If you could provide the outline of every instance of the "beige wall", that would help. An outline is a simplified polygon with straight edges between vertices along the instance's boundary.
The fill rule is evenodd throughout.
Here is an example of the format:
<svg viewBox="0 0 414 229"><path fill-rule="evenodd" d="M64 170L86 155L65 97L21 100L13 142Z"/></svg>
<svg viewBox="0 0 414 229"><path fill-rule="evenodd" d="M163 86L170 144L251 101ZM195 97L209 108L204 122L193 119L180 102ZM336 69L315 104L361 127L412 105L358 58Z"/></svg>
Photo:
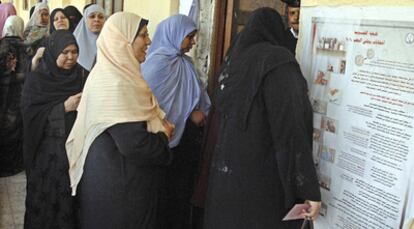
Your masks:
<svg viewBox="0 0 414 229"><path fill-rule="evenodd" d="M151 38L154 33L158 23L169 16L175 14L179 12L179 0L124 0L124 11L132 12L137 14L145 18L150 20L148 27ZM60 7L64 7L68 5L73 5L81 11L85 5L91 2L91 0L49 0L49 6L51 10ZM29 0L29 5L28 10L23 10L23 0L13 0L14 4L16 8L18 16L22 17L26 24L29 18L29 10L32 6L36 0ZM3 0L3 2L10 2L10 0Z"/></svg>
<svg viewBox="0 0 414 229"><path fill-rule="evenodd" d="M79 9L81 12L85 5L91 1L92 0L49 0L49 6L51 10L52 10L56 8L62 8L68 5L73 5ZM23 0L14 0L13 3L15 6L17 13L18 16L22 17L22 18L26 24L29 18L29 11L31 7L35 4L36 0L28 0L29 4L27 11L23 9ZM1 2L12 2L9 0L4 0Z"/></svg>
<svg viewBox="0 0 414 229"><path fill-rule="evenodd" d="M148 19L149 21L148 29L151 37L152 37L155 31L157 24L164 19L174 14L178 13L179 9L179 0L145 0L147 1L142 0L136 1L138 0L124 0L124 11L135 13L144 18Z"/></svg>

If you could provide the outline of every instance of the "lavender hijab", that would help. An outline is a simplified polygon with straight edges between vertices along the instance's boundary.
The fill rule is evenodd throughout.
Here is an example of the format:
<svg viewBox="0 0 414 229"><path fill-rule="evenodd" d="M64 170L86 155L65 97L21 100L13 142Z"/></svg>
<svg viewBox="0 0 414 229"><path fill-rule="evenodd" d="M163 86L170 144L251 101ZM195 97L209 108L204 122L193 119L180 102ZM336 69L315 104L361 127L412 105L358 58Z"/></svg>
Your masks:
<svg viewBox="0 0 414 229"><path fill-rule="evenodd" d="M84 12L84 16L78 24L74 32L73 33L76 39L79 46L79 54L78 63L84 68L90 72L95 61L97 51L96 42L98 35L89 30L87 22L89 15L95 12L99 12L105 15L104 9L97 4L93 4L87 8Z"/></svg>
<svg viewBox="0 0 414 229"><path fill-rule="evenodd" d="M172 122L175 126L175 133L169 145L171 147L177 146L184 131L186 121L194 109L198 109L202 111L207 115L211 103L205 90L202 88L201 83L197 77L195 68L190 57L181 53L180 47L182 42L188 34L196 30L196 26L193 20L187 16L183 15L174 15L164 20L158 25L151 45L148 51L148 55L146 61L141 65L143 75L157 99L161 108L165 111L168 120Z"/></svg>

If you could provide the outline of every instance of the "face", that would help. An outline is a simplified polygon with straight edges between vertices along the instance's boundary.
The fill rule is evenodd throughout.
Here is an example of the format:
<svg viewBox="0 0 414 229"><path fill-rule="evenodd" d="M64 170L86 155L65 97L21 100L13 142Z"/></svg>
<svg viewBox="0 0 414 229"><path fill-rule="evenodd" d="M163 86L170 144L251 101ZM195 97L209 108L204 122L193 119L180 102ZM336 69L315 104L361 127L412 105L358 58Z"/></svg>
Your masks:
<svg viewBox="0 0 414 229"><path fill-rule="evenodd" d="M67 17L60 11L58 11L54 16L53 20L53 24L56 30L60 30L62 29L66 30L69 29L69 21Z"/></svg>
<svg viewBox="0 0 414 229"><path fill-rule="evenodd" d="M133 51L134 51L134 55L137 60L139 63L143 63L145 61L146 51L148 47L151 43L151 41L149 37L147 26L144 26L139 32L137 36L132 45Z"/></svg>
<svg viewBox="0 0 414 229"><path fill-rule="evenodd" d="M299 30L299 24L300 8L298 7L288 7L288 23L289 27L293 28L293 30L297 33Z"/></svg>
<svg viewBox="0 0 414 229"><path fill-rule="evenodd" d="M72 69L76 64L78 56L78 49L76 45L74 44L70 44L61 52L56 61L57 66L60 68L67 70Z"/></svg>
<svg viewBox="0 0 414 229"><path fill-rule="evenodd" d="M49 11L46 9L41 9L39 12L39 23L42 25L47 25L49 22Z"/></svg>
<svg viewBox="0 0 414 229"><path fill-rule="evenodd" d="M195 43L196 43L195 40L196 31L193 31L185 37L181 44L181 45L180 49L183 54L190 51Z"/></svg>
<svg viewBox="0 0 414 229"><path fill-rule="evenodd" d="M104 14L103 14L99 12L94 12L90 14L89 13L87 20L87 25L89 30L94 33L99 33L101 30L104 24L105 20Z"/></svg>

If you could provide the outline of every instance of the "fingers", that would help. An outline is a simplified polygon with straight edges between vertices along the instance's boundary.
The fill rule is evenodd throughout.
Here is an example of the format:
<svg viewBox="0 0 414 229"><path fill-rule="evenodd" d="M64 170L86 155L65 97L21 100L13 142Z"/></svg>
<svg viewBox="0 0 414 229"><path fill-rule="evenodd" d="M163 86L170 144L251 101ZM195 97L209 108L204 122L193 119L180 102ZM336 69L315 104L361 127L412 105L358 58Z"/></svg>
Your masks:
<svg viewBox="0 0 414 229"><path fill-rule="evenodd" d="M318 217L321 205L321 202L310 201L306 201L307 204L309 204L309 208L305 211L304 209L303 215L304 215L306 219L313 220L314 220Z"/></svg>

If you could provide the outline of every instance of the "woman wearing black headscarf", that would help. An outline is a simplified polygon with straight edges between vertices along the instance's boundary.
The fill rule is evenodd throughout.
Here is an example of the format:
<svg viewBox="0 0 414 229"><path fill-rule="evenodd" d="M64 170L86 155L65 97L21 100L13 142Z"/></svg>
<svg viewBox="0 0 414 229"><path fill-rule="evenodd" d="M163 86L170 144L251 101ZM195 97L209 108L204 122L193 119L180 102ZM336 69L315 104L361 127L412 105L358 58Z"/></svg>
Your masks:
<svg viewBox="0 0 414 229"><path fill-rule="evenodd" d="M22 98L22 110L24 129L24 144L23 148L27 179L27 186L25 228L74 228L75 224L73 201L71 196L68 171L68 161L65 149L65 142L76 117L76 109L80 99L82 86L82 80L79 73L81 68L77 65L78 49L76 40L70 31L64 30L57 30L48 37L45 52L36 70L29 73L24 86Z"/></svg>
<svg viewBox="0 0 414 229"><path fill-rule="evenodd" d="M69 17L70 25L71 23L70 30L72 32L74 32L75 29L82 18L82 14L81 13L75 6L69 5L64 8L65 11L67 16Z"/></svg>
<svg viewBox="0 0 414 229"><path fill-rule="evenodd" d="M17 173L23 171L22 154L22 121L19 107L21 90L22 80L18 78L16 73L19 53L15 46L5 38L0 40L0 120L0 177L15 175Z"/></svg>
<svg viewBox="0 0 414 229"><path fill-rule="evenodd" d="M51 12L50 17L49 24L50 22L49 30L49 34L53 33L54 31L62 29L67 30L71 30L72 27L71 22L69 19L69 17L64 9L60 8L56 8Z"/></svg>
<svg viewBox="0 0 414 229"><path fill-rule="evenodd" d="M216 105L220 111L218 136L210 172L204 229L253 229L298 228L299 222L281 222L284 216L295 203L308 200L310 207L303 215L313 219L317 216L320 206L320 192L312 157L312 111L307 95L307 86L296 61L286 48L281 47L284 41L284 27L281 17L275 10L268 8L255 10L230 51L227 70L219 79L220 88L216 95Z"/></svg>

